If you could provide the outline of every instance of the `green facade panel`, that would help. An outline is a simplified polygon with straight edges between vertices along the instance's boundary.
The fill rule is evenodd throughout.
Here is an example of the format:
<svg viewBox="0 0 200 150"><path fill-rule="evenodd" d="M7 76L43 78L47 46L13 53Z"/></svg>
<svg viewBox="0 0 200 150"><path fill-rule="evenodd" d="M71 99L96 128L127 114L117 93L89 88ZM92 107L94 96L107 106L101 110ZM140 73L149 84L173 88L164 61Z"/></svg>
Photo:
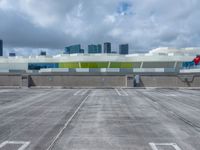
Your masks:
<svg viewBox="0 0 200 150"><path fill-rule="evenodd" d="M79 63L77 62L68 62L64 63L59 63L59 68L79 68Z"/></svg>
<svg viewBox="0 0 200 150"><path fill-rule="evenodd" d="M111 62L110 64L110 68L133 68L133 63L131 62Z"/></svg>
<svg viewBox="0 0 200 150"><path fill-rule="evenodd" d="M132 68L134 67L133 62L109 62L111 63L107 62L79 62L81 63L77 62L66 62L64 63L59 63L58 66L60 68Z"/></svg>
<svg viewBox="0 0 200 150"><path fill-rule="evenodd" d="M108 64L110 63L106 62L81 62L81 68L108 68Z"/></svg>

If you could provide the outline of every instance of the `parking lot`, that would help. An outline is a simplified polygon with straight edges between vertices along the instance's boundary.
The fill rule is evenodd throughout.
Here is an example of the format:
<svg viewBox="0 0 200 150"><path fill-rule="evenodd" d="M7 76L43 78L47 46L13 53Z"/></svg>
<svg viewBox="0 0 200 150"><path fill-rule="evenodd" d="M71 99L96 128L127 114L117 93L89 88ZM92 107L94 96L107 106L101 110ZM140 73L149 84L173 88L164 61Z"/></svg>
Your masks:
<svg viewBox="0 0 200 150"><path fill-rule="evenodd" d="M0 150L200 150L200 90L178 89L125 89L118 88L114 89L0 89Z"/></svg>

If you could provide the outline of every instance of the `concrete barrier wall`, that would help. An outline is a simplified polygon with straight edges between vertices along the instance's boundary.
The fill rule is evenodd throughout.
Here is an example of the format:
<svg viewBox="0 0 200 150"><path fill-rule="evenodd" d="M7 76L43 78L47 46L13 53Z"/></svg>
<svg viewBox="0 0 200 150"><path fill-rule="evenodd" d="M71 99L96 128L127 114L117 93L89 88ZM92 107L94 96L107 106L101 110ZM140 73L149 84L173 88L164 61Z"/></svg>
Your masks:
<svg viewBox="0 0 200 150"><path fill-rule="evenodd" d="M21 86L25 87L34 86L55 86L76 87L129 87L133 87L133 75L80 75L64 74L66 75L58 74L47 74L43 75L37 74L24 75L16 74L0 74L0 86ZM195 74L197 75L190 74L192 75L141 75L140 78L140 82L141 80L139 87L167 87L165 88L172 87L200 87L200 74Z"/></svg>
<svg viewBox="0 0 200 150"><path fill-rule="evenodd" d="M54 75L46 76L32 75L30 81L30 86L58 86L75 87L86 86L103 87L107 87L120 86L125 87L127 83L126 80L126 76L87 76L82 75L78 76L62 76Z"/></svg>
<svg viewBox="0 0 200 150"><path fill-rule="evenodd" d="M0 75L0 86L21 86L21 76L19 75Z"/></svg>
<svg viewBox="0 0 200 150"><path fill-rule="evenodd" d="M183 76L183 75L152 75L154 76L148 75L142 75L141 77L141 81L140 86L143 87L200 87L200 75L191 76L187 75Z"/></svg>

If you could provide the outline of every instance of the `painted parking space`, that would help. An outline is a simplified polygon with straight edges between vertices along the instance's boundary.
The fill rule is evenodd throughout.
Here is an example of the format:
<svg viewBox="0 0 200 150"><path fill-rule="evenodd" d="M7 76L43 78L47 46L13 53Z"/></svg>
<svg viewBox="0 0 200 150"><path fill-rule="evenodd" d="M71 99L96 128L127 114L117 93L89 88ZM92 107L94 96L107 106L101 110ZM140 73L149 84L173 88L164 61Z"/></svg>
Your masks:
<svg viewBox="0 0 200 150"><path fill-rule="evenodd" d="M4 150L2 149L9 150L25 150L30 144L30 142L28 141L4 141L4 142L0 144L0 149L1 149Z"/></svg>
<svg viewBox="0 0 200 150"><path fill-rule="evenodd" d="M0 150L19 150L67 150L65 149L73 150L77 149L82 150L92 149L93 150L122 150L126 150L130 149L143 150L199 150L200 144L200 134L197 127L200 120L197 114L200 110L199 100L196 99L198 92L192 92L194 96L187 96L188 99L183 99L179 91L175 91L169 90L169 94L177 96L166 96L167 89L158 91L153 89L149 90L145 89L127 89L123 88L107 89L51 89L47 90L41 89L40 90L26 89L13 91L9 98L7 94L0 93L0 101L12 101L6 104L0 103L0 117L1 121L0 128ZM191 91L186 90L184 95Z"/></svg>
<svg viewBox="0 0 200 150"><path fill-rule="evenodd" d="M174 150L181 150L181 148L175 143L149 143L150 147L151 145L152 150L164 150L162 149L166 150L169 149L169 150L173 149Z"/></svg>

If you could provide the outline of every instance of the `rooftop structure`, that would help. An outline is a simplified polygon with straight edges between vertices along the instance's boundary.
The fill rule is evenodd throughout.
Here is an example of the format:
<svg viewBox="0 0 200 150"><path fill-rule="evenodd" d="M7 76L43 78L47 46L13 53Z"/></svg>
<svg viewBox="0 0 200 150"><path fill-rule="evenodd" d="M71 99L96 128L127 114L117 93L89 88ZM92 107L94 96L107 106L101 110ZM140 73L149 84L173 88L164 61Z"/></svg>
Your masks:
<svg viewBox="0 0 200 150"><path fill-rule="evenodd" d="M182 48L177 49L179 48L162 47L160 47L149 51L150 54L166 54L181 55L199 55L200 53L200 47L196 47Z"/></svg>

